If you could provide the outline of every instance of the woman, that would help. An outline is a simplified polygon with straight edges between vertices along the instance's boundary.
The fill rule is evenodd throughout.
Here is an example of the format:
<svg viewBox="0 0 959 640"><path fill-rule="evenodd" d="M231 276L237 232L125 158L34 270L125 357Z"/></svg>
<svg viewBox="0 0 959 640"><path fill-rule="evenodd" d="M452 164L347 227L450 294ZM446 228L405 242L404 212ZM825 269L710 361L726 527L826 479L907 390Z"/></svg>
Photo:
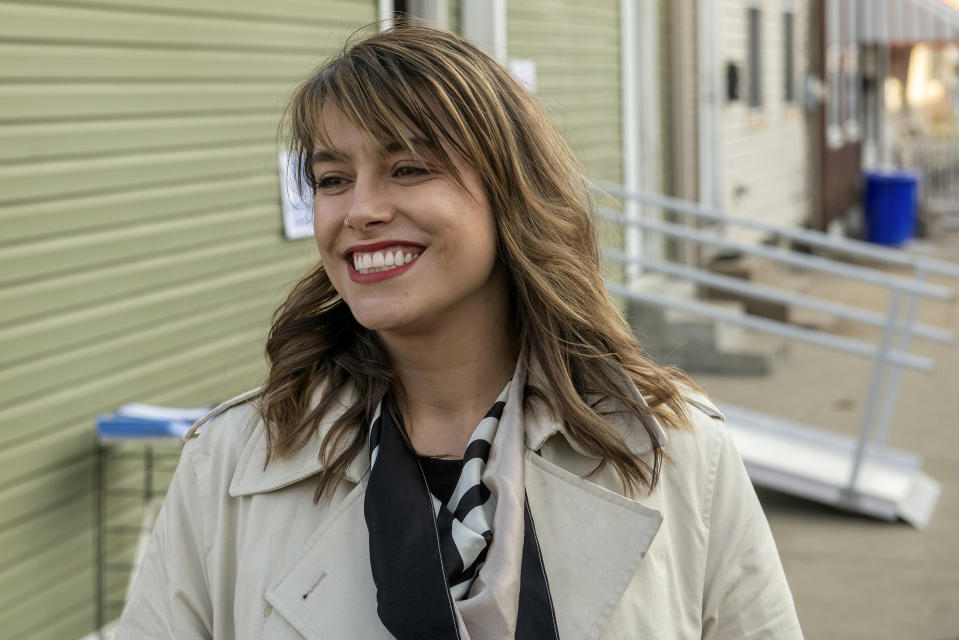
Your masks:
<svg viewBox="0 0 959 640"><path fill-rule="evenodd" d="M380 33L346 48L299 87L288 110L293 142L303 175L314 190L315 237L322 262L294 288L276 316L267 347L271 367L264 387L224 404L194 427L117 634L121 638L578 638L799 638L801 634L773 540L748 478L712 404L680 373L649 363L603 288L583 180L568 148L536 103L492 59L455 35L412 26Z"/></svg>

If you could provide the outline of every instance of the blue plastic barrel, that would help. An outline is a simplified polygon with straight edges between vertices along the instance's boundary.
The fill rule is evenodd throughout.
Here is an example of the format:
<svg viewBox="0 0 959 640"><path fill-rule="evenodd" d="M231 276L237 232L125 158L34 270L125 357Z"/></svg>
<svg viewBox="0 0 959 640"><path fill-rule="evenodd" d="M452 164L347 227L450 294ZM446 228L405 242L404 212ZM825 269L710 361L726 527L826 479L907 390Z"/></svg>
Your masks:
<svg viewBox="0 0 959 640"><path fill-rule="evenodd" d="M864 203L866 239L874 243L893 246L898 246L915 235L919 174L908 171L868 171L864 173L865 184Z"/></svg>

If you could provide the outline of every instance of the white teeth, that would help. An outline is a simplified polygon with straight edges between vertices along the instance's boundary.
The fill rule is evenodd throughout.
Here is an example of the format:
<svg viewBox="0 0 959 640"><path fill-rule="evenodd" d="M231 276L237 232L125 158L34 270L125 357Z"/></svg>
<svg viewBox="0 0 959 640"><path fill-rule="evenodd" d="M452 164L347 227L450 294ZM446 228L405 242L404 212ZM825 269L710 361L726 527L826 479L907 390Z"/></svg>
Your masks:
<svg viewBox="0 0 959 640"><path fill-rule="evenodd" d="M404 252L401 248L394 251L365 253L354 253L352 257L354 269L358 272L365 274L388 270L394 268L410 263L420 255L419 253Z"/></svg>

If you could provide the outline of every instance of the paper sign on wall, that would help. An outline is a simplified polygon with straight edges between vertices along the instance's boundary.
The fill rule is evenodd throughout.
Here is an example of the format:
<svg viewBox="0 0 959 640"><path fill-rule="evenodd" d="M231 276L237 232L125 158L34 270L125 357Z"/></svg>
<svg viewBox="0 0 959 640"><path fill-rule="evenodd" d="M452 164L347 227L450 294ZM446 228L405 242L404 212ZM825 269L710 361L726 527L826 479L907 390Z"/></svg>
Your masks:
<svg viewBox="0 0 959 640"><path fill-rule="evenodd" d="M535 94L537 90L537 72L536 61L529 59L511 59L508 65L509 72L518 83L531 93Z"/></svg>
<svg viewBox="0 0 959 640"><path fill-rule="evenodd" d="M282 210L285 237L290 240L311 237L313 233L313 219L311 190L304 180L298 189L296 173L296 157L289 151L281 151L278 155L278 164L281 194Z"/></svg>

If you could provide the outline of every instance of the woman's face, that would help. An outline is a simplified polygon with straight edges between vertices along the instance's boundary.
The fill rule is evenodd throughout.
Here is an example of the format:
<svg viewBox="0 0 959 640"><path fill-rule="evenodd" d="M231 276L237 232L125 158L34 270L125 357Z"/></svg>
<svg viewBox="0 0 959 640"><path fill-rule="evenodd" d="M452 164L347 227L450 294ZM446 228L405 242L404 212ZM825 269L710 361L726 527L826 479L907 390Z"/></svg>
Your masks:
<svg viewBox="0 0 959 640"><path fill-rule="evenodd" d="M423 159L415 159L400 141L374 141L368 138L336 108L327 105L322 112L330 148L314 148L312 167L317 186L314 198L314 236L328 276L360 324L371 330L396 334L429 332L485 317L490 308L503 309L508 290L496 257L496 231L493 215L479 174L462 160L453 157L465 189L436 162L436 154L412 131L407 132Z"/></svg>

